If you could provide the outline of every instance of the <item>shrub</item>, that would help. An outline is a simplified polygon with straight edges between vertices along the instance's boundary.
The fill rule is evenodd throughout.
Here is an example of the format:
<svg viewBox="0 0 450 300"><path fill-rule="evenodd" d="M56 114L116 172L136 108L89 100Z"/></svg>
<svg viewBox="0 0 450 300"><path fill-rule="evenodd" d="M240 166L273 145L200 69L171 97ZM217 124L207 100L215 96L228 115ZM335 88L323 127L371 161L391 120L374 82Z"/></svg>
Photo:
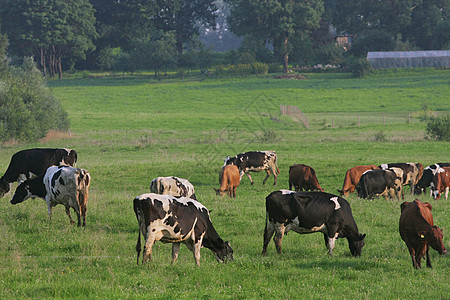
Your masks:
<svg viewBox="0 0 450 300"><path fill-rule="evenodd" d="M45 136L49 130L53 129L62 130L66 130L70 127L67 112L63 110L58 100L54 98L50 91L46 86L43 77L36 67L32 58L25 58L22 67L7 67L7 72L0 73L0 142L4 142L8 140L15 139L22 141L34 141Z"/></svg>
<svg viewBox="0 0 450 300"><path fill-rule="evenodd" d="M427 123L426 134L427 132L427 137L438 140L443 141L450 141L450 114L449 114L444 117L439 117L433 118Z"/></svg>
<svg viewBox="0 0 450 300"><path fill-rule="evenodd" d="M268 72L269 66L267 64L258 62L256 62L252 64L253 74L267 74Z"/></svg>
<svg viewBox="0 0 450 300"><path fill-rule="evenodd" d="M372 72L373 70L372 66L366 58L358 58L353 56L349 56L351 57L346 58L343 65L344 69L352 73L356 77L362 77Z"/></svg>

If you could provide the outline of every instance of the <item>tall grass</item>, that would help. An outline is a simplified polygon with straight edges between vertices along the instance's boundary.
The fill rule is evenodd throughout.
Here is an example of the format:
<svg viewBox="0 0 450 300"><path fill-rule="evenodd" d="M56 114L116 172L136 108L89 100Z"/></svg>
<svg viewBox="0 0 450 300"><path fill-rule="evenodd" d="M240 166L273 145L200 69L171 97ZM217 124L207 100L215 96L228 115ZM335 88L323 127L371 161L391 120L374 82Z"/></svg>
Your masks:
<svg viewBox="0 0 450 300"><path fill-rule="evenodd" d="M12 155L22 149L36 147L67 147L76 149L79 155L78 166L89 170L93 179L88 207L86 228L71 227L62 207L54 207L52 221L48 220L43 199L31 199L15 206L9 205L10 193L0 201L0 299L43 298L49 299L74 298L151 299L198 298L304 298L308 299L329 298L401 298L432 299L449 298L450 261L430 249L433 269L413 270L409 254L397 231L401 201L362 200L351 194L348 198L360 231L367 235L361 258L352 258L345 239L337 241L333 257L327 256L322 234L300 235L292 232L283 238L283 255L277 255L273 243L269 244L268 257L261 256L265 214L265 197L274 190L288 187L288 169L291 164L304 163L314 167L322 187L331 194L341 187L346 170L354 165L417 161L425 165L449 160L449 143L423 140L426 125L418 118L425 102L431 111L449 112L449 71L415 71L397 74L375 74L363 79L354 79L344 74L308 74L309 79L300 81L273 79L269 77L194 81L154 81L149 78L77 78L48 82L68 113L72 126L70 134L31 144L0 147L0 169L5 170ZM151 178L170 175L187 178L194 184L199 200L209 208L215 228L224 240L229 240L234 250L234 263L218 264L208 249L202 249L201 266L196 268L192 254L182 245L177 264L170 264L170 244L155 243L153 261L144 266L136 266L135 246L138 229L131 203L135 196L148 192ZM244 176L235 199L216 197L213 187L218 187L218 173L225 157L249 150L277 150L280 173L277 187L272 186L273 177L263 186L264 173L252 174L255 186ZM446 248L450 247L447 231L450 221L448 200L436 201L422 194L419 199L432 203L435 223L444 229ZM309 131L291 117L280 115L279 104L298 106L311 119ZM386 140L376 141L376 136L381 130ZM407 193L406 200L411 201L415 198ZM408 124L409 112L414 116ZM330 125L333 117L335 128Z"/></svg>

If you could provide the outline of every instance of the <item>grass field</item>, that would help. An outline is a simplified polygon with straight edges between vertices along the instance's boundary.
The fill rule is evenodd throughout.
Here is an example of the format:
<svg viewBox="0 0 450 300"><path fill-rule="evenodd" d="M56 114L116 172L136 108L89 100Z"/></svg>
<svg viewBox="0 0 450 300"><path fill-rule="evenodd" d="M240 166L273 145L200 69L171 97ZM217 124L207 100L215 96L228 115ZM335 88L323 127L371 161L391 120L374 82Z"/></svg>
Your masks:
<svg viewBox="0 0 450 300"><path fill-rule="evenodd" d="M49 86L68 112L71 122L71 133L54 133L41 142L19 145L13 143L0 147L0 175L5 171L12 155L19 150L35 147L64 147L76 149L78 153L78 167L88 169L92 177L86 228L71 227L62 206L54 207L52 221L48 221L45 202L35 198L13 207L9 202L11 193L0 200L0 299L32 298L49 299L75 298L82 299L256 299L260 298L287 299L450 299L450 260L430 249L433 269L413 270L408 250L397 232L401 201L363 200L353 195L347 196L360 232L368 234L361 258L352 258L345 238L337 241L333 257L327 256L322 234L300 235L292 232L283 239L283 254L277 256L273 242L269 246L267 258L261 255L265 217L265 197L274 190L288 188L288 167L295 163L304 163L313 167L324 190L333 193L342 186L346 170L356 165L415 161L427 165L450 160L449 143L424 139L426 123L420 120L428 112L439 115L450 113L450 70L414 70L401 72L381 72L358 80L346 74L307 74L308 80L279 80L268 76L235 79L173 80L156 81L146 76L73 78L48 82ZM229 241L234 250L234 262L218 264L208 249L202 249L201 267L197 267L191 253L182 245L177 264L171 265L171 244L155 243L152 263L136 266L135 246L139 229L132 207L133 197L148 192L151 178L172 175L185 178L194 184L198 199L212 211L211 216L214 226L223 239ZM218 187L218 173L226 156L250 150L275 150L278 155L279 177L277 186L273 187L273 177L263 186L264 173L253 173L254 187L244 176L235 199L217 197L212 187ZM434 200L422 194L418 199L432 203L435 224L444 229L444 245L449 248L450 200ZM280 114L280 105L295 105L308 116L311 128L307 129L296 118ZM414 197L406 193L406 200L413 201Z"/></svg>

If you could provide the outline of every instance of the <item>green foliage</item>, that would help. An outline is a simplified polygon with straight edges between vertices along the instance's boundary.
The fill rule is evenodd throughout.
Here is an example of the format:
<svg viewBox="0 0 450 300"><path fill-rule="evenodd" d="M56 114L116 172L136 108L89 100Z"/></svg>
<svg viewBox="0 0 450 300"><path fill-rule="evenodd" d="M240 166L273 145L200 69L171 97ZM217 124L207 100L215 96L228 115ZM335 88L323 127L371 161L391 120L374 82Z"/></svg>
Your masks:
<svg viewBox="0 0 450 300"><path fill-rule="evenodd" d="M352 56L348 56L345 60L343 64L343 68L347 71L352 73L356 77L362 77L372 72L373 68L369 62L366 58L361 58Z"/></svg>
<svg viewBox="0 0 450 300"><path fill-rule="evenodd" d="M12 67L8 68L7 72L0 74L0 142L4 142L12 139L16 139L22 142L27 141L34 141L45 136L50 129L66 130L70 127L67 112L61 107L59 102L52 94L46 86L41 74L37 69L31 58L27 58L21 67Z"/></svg>
<svg viewBox="0 0 450 300"><path fill-rule="evenodd" d="M382 30L371 30L361 34L357 39L355 39L350 50L353 55L361 57L366 57L369 51L390 51L394 50L395 46L394 40L390 34L386 31Z"/></svg>
<svg viewBox="0 0 450 300"><path fill-rule="evenodd" d="M428 137L441 141L450 141L450 114L445 115L447 116L432 118L427 124L426 132L428 136Z"/></svg>
<svg viewBox="0 0 450 300"><path fill-rule="evenodd" d="M237 77L246 77L252 74L267 74L270 67L266 64L257 62L250 64L245 64L225 65L227 66L221 65L214 67L214 75L218 77L224 76Z"/></svg>

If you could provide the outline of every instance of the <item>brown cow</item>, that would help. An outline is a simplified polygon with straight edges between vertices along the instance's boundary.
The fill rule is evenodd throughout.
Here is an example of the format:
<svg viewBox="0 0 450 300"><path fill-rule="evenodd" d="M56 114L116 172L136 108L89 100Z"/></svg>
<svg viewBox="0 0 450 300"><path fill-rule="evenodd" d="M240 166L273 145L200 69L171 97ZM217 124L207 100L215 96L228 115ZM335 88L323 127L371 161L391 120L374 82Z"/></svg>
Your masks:
<svg viewBox="0 0 450 300"><path fill-rule="evenodd" d="M362 165L360 166L356 166L352 168L349 169L346 173L342 190L337 190L340 194L341 195L348 196L349 194L354 192L357 185L363 173L369 170L378 169L380 169L375 165Z"/></svg>
<svg viewBox="0 0 450 300"><path fill-rule="evenodd" d="M324 190L320 185L316 176L314 169L309 166L302 164L295 164L289 167L289 189L291 190L293 184L296 191L312 191L317 190L323 192Z"/></svg>
<svg viewBox="0 0 450 300"><path fill-rule="evenodd" d="M399 222L399 230L401 238L406 244L411 255L414 268L419 269L421 268L421 259L426 255L426 265L430 268L432 267L429 255L429 248L430 246L441 254L446 254L447 250L444 248L442 231L439 227L434 226L433 217L431 212L432 206L428 203L423 203L417 199L412 202L403 202L401 205L401 214Z"/></svg>
<svg viewBox="0 0 450 300"><path fill-rule="evenodd" d="M442 167L444 168L439 168L434 176L433 181L434 189L433 193L434 195L434 199L436 200L440 199L441 192L445 192L445 198L447 201L450 187L450 167Z"/></svg>
<svg viewBox="0 0 450 300"><path fill-rule="evenodd" d="M222 169L219 176L220 186L219 190L214 188L214 191L215 189L217 195L221 195L222 196L227 192L230 197L236 197L236 189L239 185L240 181L240 176L238 167L235 165L227 165L222 168Z"/></svg>

